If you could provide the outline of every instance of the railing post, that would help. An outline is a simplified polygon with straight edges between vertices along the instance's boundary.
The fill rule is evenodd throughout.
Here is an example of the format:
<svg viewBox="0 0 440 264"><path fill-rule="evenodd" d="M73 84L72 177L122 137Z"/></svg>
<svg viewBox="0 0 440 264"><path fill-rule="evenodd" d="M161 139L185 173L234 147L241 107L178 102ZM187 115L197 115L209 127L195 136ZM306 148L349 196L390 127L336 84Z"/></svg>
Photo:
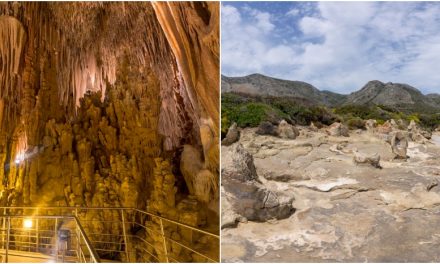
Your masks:
<svg viewBox="0 0 440 264"><path fill-rule="evenodd" d="M124 239L125 249L127 260L126 262L130 263L130 259L128 247L128 242L126 230L126 226L125 222L124 211L122 208L121 210L122 223L123 233Z"/></svg>
<svg viewBox="0 0 440 264"><path fill-rule="evenodd" d="M38 254L39 250L39 218L36 218L36 251Z"/></svg>
<svg viewBox="0 0 440 264"><path fill-rule="evenodd" d="M167 264L169 262L166 243L166 238L165 236L163 223L162 218L159 218L160 221L161 233L163 240L164 251Z"/></svg>
<svg viewBox="0 0 440 264"><path fill-rule="evenodd" d="M6 246L5 259L5 263L8 263L8 255L10 236L10 217L8 217L7 220L8 220L7 229L7 235Z"/></svg>
<svg viewBox="0 0 440 264"><path fill-rule="evenodd" d="M75 228L76 234L76 245L77 249L76 251L79 263L80 261L81 263L80 258L80 249L81 251L80 242L80 234L78 225L76 223L76 230Z"/></svg>
<svg viewBox="0 0 440 264"><path fill-rule="evenodd" d="M55 218L54 234L55 236L55 262L58 262L58 237L57 228L58 222L58 218Z"/></svg>
<svg viewBox="0 0 440 264"><path fill-rule="evenodd" d="M5 233L6 229L5 231L6 227L6 206L3 210L3 215L4 215L3 219L2 228L3 229L2 236L2 242L4 250L6 248L5 245L5 238L6 234Z"/></svg>

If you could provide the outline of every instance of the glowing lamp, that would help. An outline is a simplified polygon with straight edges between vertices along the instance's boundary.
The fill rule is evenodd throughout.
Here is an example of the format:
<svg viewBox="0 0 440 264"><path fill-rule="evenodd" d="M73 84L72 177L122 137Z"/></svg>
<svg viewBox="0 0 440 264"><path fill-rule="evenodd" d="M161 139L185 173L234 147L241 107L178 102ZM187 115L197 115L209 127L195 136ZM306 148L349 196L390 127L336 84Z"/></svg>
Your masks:
<svg viewBox="0 0 440 264"><path fill-rule="evenodd" d="M17 165L21 163L24 159L24 155L22 154L18 154L15 159L15 162Z"/></svg>
<svg viewBox="0 0 440 264"><path fill-rule="evenodd" d="M33 224L33 223L32 219L24 219L23 223L23 227L27 229L28 229L32 228Z"/></svg>

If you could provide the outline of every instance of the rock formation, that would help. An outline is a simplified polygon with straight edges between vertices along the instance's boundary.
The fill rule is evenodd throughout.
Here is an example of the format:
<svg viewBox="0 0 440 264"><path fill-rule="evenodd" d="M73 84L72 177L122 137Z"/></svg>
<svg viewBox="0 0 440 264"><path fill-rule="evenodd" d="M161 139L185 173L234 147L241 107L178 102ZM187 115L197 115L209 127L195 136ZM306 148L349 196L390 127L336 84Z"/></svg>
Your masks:
<svg viewBox="0 0 440 264"><path fill-rule="evenodd" d="M218 223L215 217L207 218L207 214L218 214L219 188L219 111L218 107L219 37L219 4L211 2L183 3L43 3L2 2L0 6L0 35L3 41L0 46L0 155L1 203L5 205L44 206L131 207L152 211L185 223L203 228ZM104 229L109 233L120 234L120 230L105 225L84 227L98 233ZM87 219L100 219L121 217L117 215L98 215L87 212L83 217ZM185 256L179 253L183 261L204 261L186 251ZM191 159L184 159L187 148L196 155ZM177 233L173 236L188 240L185 234ZM114 259L124 260L122 254Z"/></svg>
<svg viewBox="0 0 440 264"><path fill-rule="evenodd" d="M255 171L259 181L252 180L246 185L230 182L229 193L223 185L222 208L222 257L223 262L363 262L394 262L417 261L431 262L440 259L438 232L440 225L440 188L438 183L440 150L440 134L435 131L429 143L406 142L405 131L395 131L394 150L375 132L361 130L357 133L350 133L350 137L331 137L322 129L315 132L302 133L294 140L255 134L256 128L243 128L238 142L231 146L222 146L222 160L228 165L222 167L222 178L230 181L229 176L244 180L238 175L247 175L246 179L254 179ZM292 206L296 211L286 219L261 221L248 221L235 210L241 209L235 200L242 200L249 205L254 205L248 195L254 192L256 185L280 196L295 197ZM401 155L404 159L394 159L396 150ZM233 157L242 152L241 159ZM248 169L241 169L249 163ZM300 127L302 132L308 127Z"/></svg>
<svg viewBox="0 0 440 264"><path fill-rule="evenodd" d="M311 123L309 127L312 132L316 132L320 129L314 124L316 123L312 122Z"/></svg>
<svg viewBox="0 0 440 264"><path fill-rule="evenodd" d="M256 131L257 134L261 135L265 135L278 136L278 134L277 127L275 126L271 123L267 121L263 121L259 126L257 130Z"/></svg>
<svg viewBox="0 0 440 264"><path fill-rule="evenodd" d="M407 128L409 133L409 137L412 141L419 142L423 143L424 142L427 140L431 139L432 135L432 133L428 131L421 129L414 120L411 120L411 121L408 127Z"/></svg>
<svg viewBox="0 0 440 264"><path fill-rule="evenodd" d="M377 127L377 121L374 119L368 119L370 120L366 120L365 125L365 126L368 132L369 131L374 132L376 127Z"/></svg>
<svg viewBox="0 0 440 264"><path fill-rule="evenodd" d="M390 144L393 152L396 156L396 158L401 159L405 159L407 158L407 154L408 142L407 136L404 132L398 131L392 134L391 140Z"/></svg>
<svg viewBox="0 0 440 264"><path fill-rule="evenodd" d="M225 138L222 141L222 145L228 146L231 145L239 140L240 134L240 132L237 127L237 124L234 122L229 128Z"/></svg>
<svg viewBox="0 0 440 264"><path fill-rule="evenodd" d="M326 129L327 133L332 136L338 136L336 137L342 136L347 137L349 136L349 132L348 128L344 125L338 122L335 122Z"/></svg>
<svg viewBox="0 0 440 264"><path fill-rule="evenodd" d="M287 139L295 139L300 133L298 129L294 126L289 124L284 120L281 120L279 124L276 126L271 123L272 122L264 121L261 123L256 131L256 134L261 135L268 135L282 138Z"/></svg>
<svg viewBox="0 0 440 264"><path fill-rule="evenodd" d="M292 206L293 196L291 196L269 190L262 185L258 178L253 160L252 155L245 150L241 144L236 144L230 147L222 147L222 186L224 190L223 195L226 200L225 206L230 205L236 216L240 216L244 217L248 220L261 221L269 220L273 218L280 219L290 216L294 211ZM237 219L230 218L230 213L226 213L223 222L226 227ZM225 207L224 210L228 209Z"/></svg>
<svg viewBox="0 0 440 264"><path fill-rule="evenodd" d="M394 131L398 130L398 128L396 122L392 119L390 120L388 120L383 124L377 127L377 132L383 134L389 134Z"/></svg>
<svg viewBox="0 0 440 264"><path fill-rule="evenodd" d="M378 153L373 154L375 155L368 156L361 153L357 151L353 151L354 155L353 159L356 164L368 164L376 168L381 168L380 163L380 155L378 155Z"/></svg>
<svg viewBox="0 0 440 264"><path fill-rule="evenodd" d="M289 139L294 139L300 134L298 129L295 127L289 124L284 120L282 120L279 124L277 128L277 134L280 138Z"/></svg>

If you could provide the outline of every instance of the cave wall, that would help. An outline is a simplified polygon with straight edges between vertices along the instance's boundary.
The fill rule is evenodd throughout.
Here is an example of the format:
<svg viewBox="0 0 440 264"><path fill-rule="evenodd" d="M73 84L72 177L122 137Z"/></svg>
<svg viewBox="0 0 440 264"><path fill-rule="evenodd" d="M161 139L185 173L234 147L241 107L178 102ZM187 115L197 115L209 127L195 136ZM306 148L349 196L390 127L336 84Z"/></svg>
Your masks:
<svg viewBox="0 0 440 264"><path fill-rule="evenodd" d="M84 3L2 2L0 6L0 37L9 40L0 45L0 154L1 204L6 205L37 205L120 206L146 208L154 190L153 173L156 157L168 160L176 179L176 195L178 200L186 199L188 193L201 204L205 204L218 213L218 174L219 66L218 3L128 3L123 2L105 3ZM184 155L191 152L196 154L196 165Z"/></svg>

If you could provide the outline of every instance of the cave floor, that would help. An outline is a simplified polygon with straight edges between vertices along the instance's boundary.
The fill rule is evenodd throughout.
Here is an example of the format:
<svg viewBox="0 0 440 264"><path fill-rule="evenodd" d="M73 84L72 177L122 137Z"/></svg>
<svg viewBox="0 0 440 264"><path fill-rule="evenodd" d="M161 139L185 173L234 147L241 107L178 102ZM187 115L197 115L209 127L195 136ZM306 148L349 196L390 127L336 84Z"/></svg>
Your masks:
<svg viewBox="0 0 440 264"><path fill-rule="evenodd" d="M57 262L55 261L53 256L41 253L12 250L9 250L8 257L8 263L53 263ZM66 263L77 263L76 258L68 257L66 257L65 260ZM0 249L0 258L3 262L5 258L5 251L4 249ZM105 263L117 263L117 261L112 260L100 259L100 262Z"/></svg>
<svg viewBox="0 0 440 264"><path fill-rule="evenodd" d="M253 155L259 178L268 189L295 197L294 205L296 212L287 219L262 222L242 222L235 228L222 229L222 261L227 262L417 262L440 262L440 193L440 152L440 134L435 134L431 141L423 144L410 142L407 160L394 160L390 146L382 140L367 131L350 132L350 137L332 137L320 132L312 132L305 128L301 128L301 134L296 140L285 140L268 136L257 136L252 128L243 131L239 142ZM353 148L366 155L377 153L381 156L381 170L368 165L356 165L353 161ZM299 172L305 179L300 180L276 181L263 178L268 173L275 174L291 174L296 180Z"/></svg>
<svg viewBox="0 0 440 264"><path fill-rule="evenodd" d="M48 263L55 262L53 256L47 255L42 253L30 252L13 250L9 250L8 255L8 263ZM0 253L0 254L2 261L3 262L5 258L5 250L1 248ZM71 259L66 258L65 261L73 263L74 261Z"/></svg>

